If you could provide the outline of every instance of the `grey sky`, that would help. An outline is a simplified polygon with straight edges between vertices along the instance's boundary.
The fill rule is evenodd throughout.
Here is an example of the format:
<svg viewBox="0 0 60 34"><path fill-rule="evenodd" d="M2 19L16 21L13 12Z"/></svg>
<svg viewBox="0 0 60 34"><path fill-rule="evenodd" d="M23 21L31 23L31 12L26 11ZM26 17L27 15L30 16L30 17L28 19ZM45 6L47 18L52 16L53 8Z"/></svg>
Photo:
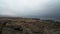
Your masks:
<svg viewBox="0 0 60 34"><path fill-rule="evenodd" d="M28 16L32 17L30 16L37 17L41 17L54 18L60 18L60 0L0 0L0 15L6 16L4 15L9 16L25 16L30 17Z"/></svg>

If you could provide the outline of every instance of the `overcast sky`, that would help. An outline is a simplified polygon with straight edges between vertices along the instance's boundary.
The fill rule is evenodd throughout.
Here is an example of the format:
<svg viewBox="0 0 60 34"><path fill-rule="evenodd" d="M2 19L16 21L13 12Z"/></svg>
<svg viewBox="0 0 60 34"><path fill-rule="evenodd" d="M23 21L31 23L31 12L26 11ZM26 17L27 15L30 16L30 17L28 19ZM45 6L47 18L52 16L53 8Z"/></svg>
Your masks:
<svg viewBox="0 0 60 34"><path fill-rule="evenodd" d="M0 15L5 16L19 16L17 17L21 16L34 17L42 17L51 18L55 18L60 19L60 0L0 0Z"/></svg>

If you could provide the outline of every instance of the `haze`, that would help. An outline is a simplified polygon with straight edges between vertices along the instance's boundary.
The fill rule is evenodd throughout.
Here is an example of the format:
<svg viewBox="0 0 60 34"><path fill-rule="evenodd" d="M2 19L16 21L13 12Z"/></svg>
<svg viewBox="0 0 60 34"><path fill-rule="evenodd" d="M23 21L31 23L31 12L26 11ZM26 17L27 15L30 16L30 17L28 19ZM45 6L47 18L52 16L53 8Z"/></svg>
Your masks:
<svg viewBox="0 0 60 34"><path fill-rule="evenodd" d="M0 0L0 14L1 16L5 16L18 17L27 17L40 18L49 18L60 19L60 0Z"/></svg>

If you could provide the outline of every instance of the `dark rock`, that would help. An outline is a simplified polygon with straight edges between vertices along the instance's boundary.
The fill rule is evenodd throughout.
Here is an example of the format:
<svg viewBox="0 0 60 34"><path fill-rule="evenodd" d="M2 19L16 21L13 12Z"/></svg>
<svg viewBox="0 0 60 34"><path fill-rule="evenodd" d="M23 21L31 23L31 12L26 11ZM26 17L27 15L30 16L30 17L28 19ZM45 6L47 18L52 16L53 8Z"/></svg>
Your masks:
<svg viewBox="0 0 60 34"><path fill-rule="evenodd" d="M21 27L18 27L14 28L14 30L23 31L23 28Z"/></svg>

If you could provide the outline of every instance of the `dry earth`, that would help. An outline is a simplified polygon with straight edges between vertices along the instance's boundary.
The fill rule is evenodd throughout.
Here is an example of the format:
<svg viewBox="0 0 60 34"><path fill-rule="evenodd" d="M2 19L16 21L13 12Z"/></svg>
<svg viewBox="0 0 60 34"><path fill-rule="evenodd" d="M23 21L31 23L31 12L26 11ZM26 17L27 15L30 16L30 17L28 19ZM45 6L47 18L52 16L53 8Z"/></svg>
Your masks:
<svg viewBox="0 0 60 34"><path fill-rule="evenodd" d="M60 22L51 20L42 20L35 18L15 18L9 17L11 18L5 17L0 17L0 34L60 34Z"/></svg>

